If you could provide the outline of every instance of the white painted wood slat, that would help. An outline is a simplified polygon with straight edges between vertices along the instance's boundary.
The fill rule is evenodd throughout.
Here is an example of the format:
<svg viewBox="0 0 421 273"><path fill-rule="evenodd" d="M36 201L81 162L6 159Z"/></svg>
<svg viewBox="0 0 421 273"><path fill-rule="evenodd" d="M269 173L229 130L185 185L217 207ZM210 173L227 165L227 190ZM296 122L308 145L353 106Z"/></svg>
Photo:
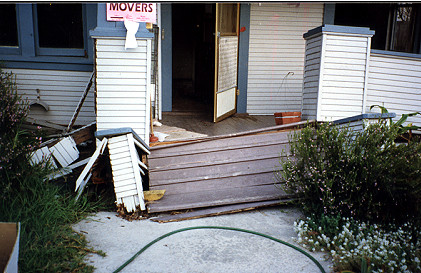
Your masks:
<svg viewBox="0 0 421 273"><path fill-rule="evenodd" d="M303 75L305 55L305 41L302 36L307 31L322 24L323 12L323 3L306 3L292 7L286 3L251 3L250 14L250 30L249 61L248 65L249 71L247 94L248 98L261 96L274 103L268 104L259 100L247 99L247 112L251 114L271 115L275 112L290 111L301 111L301 105L304 75ZM307 58L319 58L320 53L316 50L313 55ZM292 94L296 99L291 100L284 100ZM314 48L320 40L315 42Z"/></svg>
<svg viewBox="0 0 421 273"><path fill-rule="evenodd" d="M139 47L135 49L124 49L125 38L105 38L101 37L96 39L96 57L97 77L96 81L97 91L97 130L100 130L125 127L130 127L147 143L149 143L149 133L148 104L150 99L148 95L148 90L150 79L150 70L151 72L150 59L151 43L150 39L137 39ZM130 104L130 108L126 107Z"/></svg>
<svg viewBox="0 0 421 273"><path fill-rule="evenodd" d="M31 69L4 69L4 71L13 72L16 76L16 81L18 93L29 100L33 100L37 98L37 93L36 89L40 90L40 98L47 103L50 107L48 112L36 106L30 107L29 117L38 120L45 120L52 123L67 126L70 121L92 73L93 72L70 71ZM81 109L80 114L76 120L75 125L86 125L95 121L94 97L93 92L95 87L93 84ZM61 109L60 106L66 106Z"/></svg>
<svg viewBox="0 0 421 273"><path fill-rule="evenodd" d="M421 59L415 58L377 54L372 54L370 64L368 78L366 111L372 105L381 105L387 108L389 112L393 112L397 114L395 120L399 119L402 114L421 111ZM417 125L421 125L421 116L409 117L407 123L411 122Z"/></svg>

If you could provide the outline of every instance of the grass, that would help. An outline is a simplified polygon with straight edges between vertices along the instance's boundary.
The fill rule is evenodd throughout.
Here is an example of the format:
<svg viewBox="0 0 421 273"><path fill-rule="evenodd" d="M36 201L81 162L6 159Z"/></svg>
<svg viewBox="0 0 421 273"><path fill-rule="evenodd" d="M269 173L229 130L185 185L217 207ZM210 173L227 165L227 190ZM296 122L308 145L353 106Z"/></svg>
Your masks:
<svg viewBox="0 0 421 273"><path fill-rule="evenodd" d="M47 171L40 166L36 166L30 174L21 179L19 189L13 189L7 199L0 201L0 221L7 222L21 222L21 230L20 248L19 259L19 272L92 272L94 268L84 263L83 258L89 253L96 253L105 257L105 252L92 250L87 247L87 242L84 236L73 231L71 225L79 221L102 206L100 202L89 202L86 196L82 195L77 204L68 190L63 190L63 187L44 180L43 178Z"/></svg>

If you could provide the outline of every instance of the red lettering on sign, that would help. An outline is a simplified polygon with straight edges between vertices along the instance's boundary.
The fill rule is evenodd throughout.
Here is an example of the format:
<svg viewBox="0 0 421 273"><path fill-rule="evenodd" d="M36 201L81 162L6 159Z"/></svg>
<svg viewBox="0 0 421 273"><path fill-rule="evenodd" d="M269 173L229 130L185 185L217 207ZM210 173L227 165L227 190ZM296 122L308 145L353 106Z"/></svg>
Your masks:
<svg viewBox="0 0 421 273"><path fill-rule="evenodd" d="M125 11L127 8L126 4L124 3L120 3L119 6L121 11ZM124 4L124 9L123 7Z"/></svg>
<svg viewBox="0 0 421 273"><path fill-rule="evenodd" d="M142 12L146 12L147 10L147 8L148 4L144 3L142 3Z"/></svg>
<svg viewBox="0 0 421 273"><path fill-rule="evenodd" d="M110 10L118 10L118 4L116 3L113 4L112 2L110 5Z"/></svg>
<svg viewBox="0 0 421 273"><path fill-rule="evenodd" d="M152 12L153 10L153 4L148 4L149 8L148 12Z"/></svg>
<svg viewBox="0 0 421 273"><path fill-rule="evenodd" d="M134 4L133 2L130 7L130 4L131 3L127 4L129 11L132 11L134 6Z"/></svg>
<svg viewBox="0 0 421 273"><path fill-rule="evenodd" d="M135 11L137 12L141 12L141 9L139 8L141 8L139 3L136 3L136 6Z"/></svg>

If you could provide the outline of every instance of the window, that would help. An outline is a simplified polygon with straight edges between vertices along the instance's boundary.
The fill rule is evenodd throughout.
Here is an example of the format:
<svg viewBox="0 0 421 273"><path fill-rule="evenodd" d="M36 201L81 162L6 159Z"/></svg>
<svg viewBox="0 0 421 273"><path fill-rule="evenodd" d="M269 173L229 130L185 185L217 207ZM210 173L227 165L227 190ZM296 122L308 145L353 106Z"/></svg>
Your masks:
<svg viewBox="0 0 421 273"><path fill-rule="evenodd" d="M35 18L37 44L37 54L42 55L58 55L81 56L85 56L84 45L84 36L83 9L82 4L37 4L35 10Z"/></svg>
<svg viewBox="0 0 421 273"><path fill-rule="evenodd" d="M393 11L393 19L391 29L391 35L390 50L404 52L414 52L414 47L417 48L417 45L414 43L417 42L419 47L419 41L416 41L415 36L416 18L417 14L417 10L414 6L410 5L398 5Z"/></svg>
<svg viewBox="0 0 421 273"><path fill-rule="evenodd" d="M407 4L401 3L399 4L336 4L335 13L335 25L339 25L363 27L368 27L373 30L375 30L375 34L372 39L372 49L386 50L410 53L421 53L420 50L421 13L421 4Z"/></svg>
<svg viewBox="0 0 421 273"><path fill-rule="evenodd" d="M18 38L17 22L16 9L16 4L0 4L0 46L13 47L18 47L19 43Z"/></svg>

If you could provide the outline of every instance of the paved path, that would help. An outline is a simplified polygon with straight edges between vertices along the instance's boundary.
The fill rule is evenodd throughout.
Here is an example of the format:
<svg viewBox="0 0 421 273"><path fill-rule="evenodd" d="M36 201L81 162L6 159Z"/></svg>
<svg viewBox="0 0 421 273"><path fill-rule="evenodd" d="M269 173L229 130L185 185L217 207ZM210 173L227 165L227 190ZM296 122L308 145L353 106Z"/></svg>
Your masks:
<svg viewBox="0 0 421 273"><path fill-rule="evenodd" d="M255 235L227 230L191 230L175 234L160 241L149 248L125 268L122 272L257 272L321 272L314 263L305 255L282 244ZM294 208L267 208L247 212L169 223L160 224L149 220L138 220L130 222L117 217L115 212L100 212L80 222L74 226L74 230L85 235L91 246L106 252L108 256L102 257L93 253L88 256L88 262L97 268L95 272L112 272L149 242L166 233L185 227L210 225L215 226L225 226L246 229L263 233L288 242L297 245L294 241L296 234L293 230L293 222L302 215ZM309 253L319 261L327 272L332 272L330 268L331 263L323 259L324 253Z"/></svg>

